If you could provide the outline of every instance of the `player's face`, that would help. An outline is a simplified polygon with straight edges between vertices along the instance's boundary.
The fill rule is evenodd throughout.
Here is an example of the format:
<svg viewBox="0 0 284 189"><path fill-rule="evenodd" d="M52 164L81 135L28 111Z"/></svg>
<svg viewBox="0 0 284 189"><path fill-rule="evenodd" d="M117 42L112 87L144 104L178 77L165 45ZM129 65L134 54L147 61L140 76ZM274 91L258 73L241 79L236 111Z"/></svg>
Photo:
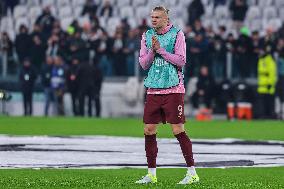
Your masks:
<svg viewBox="0 0 284 189"><path fill-rule="evenodd" d="M164 28L166 25L167 27L168 22L168 18L167 14L163 11L152 11L151 16L151 20L153 28L157 29Z"/></svg>

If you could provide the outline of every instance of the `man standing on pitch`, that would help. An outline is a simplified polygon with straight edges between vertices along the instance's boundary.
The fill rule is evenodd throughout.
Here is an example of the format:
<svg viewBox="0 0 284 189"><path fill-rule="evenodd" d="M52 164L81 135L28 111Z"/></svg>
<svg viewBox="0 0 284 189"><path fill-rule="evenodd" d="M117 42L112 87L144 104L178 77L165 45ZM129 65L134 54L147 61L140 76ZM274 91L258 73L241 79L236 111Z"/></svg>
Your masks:
<svg viewBox="0 0 284 189"><path fill-rule="evenodd" d="M173 133L179 142L180 146L188 168L185 178L177 184L191 184L199 181L199 178L195 171L192 150L192 145L190 140L185 132L184 127L185 120L184 113L184 96L185 90L183 82L183 75L182 68L185 64L186 56L186 49L184 33L175 27L169 22L168 11L166 8L159 6L153 9L151 13L151 19L153 28L148 30L142 35L140 55L139 60L140 64L143 69L149 69L147 78L145 79L144 84L147 88L147 93L143 120L145 124L144 130L145 140L145 148L148 166L148 174L140 180L136 181L137 184L157 183L156 170L156 160L158 151L156 138L157 126L160 122L166 123L170 123L172 128Z"/></svg>

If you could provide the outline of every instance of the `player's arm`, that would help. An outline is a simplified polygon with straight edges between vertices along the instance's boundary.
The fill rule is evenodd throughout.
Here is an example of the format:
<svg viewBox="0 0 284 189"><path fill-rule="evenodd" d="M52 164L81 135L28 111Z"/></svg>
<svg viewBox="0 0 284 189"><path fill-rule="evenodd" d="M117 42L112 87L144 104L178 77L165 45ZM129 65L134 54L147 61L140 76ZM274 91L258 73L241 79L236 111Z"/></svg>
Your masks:
<svg viewBox="0 0 284 189"><path fill-rule="evenodd" d="M181 67L185 65L186 61L186 46L184 33L181 31L179 31L177 35L177 39L176 40L174 54L167 52L164 48L160 47L160 48L155 51L162 56L165 60L177 66Z"/></svg>
<svg viewBox="0 0 284 189"><path fill-rule="evenodd" d="M144 70L148 69L151 65L154 59L154 57L155 53L154 53L153 49L147 49L146 44L146 40L145 33L143 33L141 41L141 46L139 58L139 62L141 66Z"/></svg>

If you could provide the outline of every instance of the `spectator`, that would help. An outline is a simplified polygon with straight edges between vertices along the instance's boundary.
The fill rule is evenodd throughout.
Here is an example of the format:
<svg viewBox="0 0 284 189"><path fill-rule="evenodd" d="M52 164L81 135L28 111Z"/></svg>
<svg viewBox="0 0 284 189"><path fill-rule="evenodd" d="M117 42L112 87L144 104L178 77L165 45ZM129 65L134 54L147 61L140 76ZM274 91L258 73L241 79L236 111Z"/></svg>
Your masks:
<svg viewBox="0 0 284 189"><path fill-rule="evenodd" d="M232 0L229 6L229 9L232 13L232 18L235 23L236 28L238 31L241 27L244 20L246 16L246 14L248 7L246 0Z"/></svg>
<svg viewBox="0 0 284 189"><path fill-rule="evenodd" d="M79 89L78 76L77 78L80 64L79 66L79 60L75 58L73 58L70 66L67 72L67 83L68 91L70 92L72 100L72 104L73 114L74 116L78 116L79 114L79 100L78 87Z"/></svg>
<svg viewBox="0 0 284 189"><path fill-rule="evenodd" d="M214 0L214 7L218 7L216 6L222 5L220 6L226 5L226 1L228 0Z"/></svg>
<svg viewBox="0 0 284 189"><path fill-rule="evenodd" d="M215 36L212 46L212 60L211 58L212 64L212 70L214 78L224 79L226 76L226 55L227 51L226 50L225 41L219 36Z"/></svg>
<svg viewBox="0 0 284 189"><path fill-rule="evenodd" d="M30 51L32 44L31 36L28 33L28 29L25 25L21 25L20 28L19 34L16 36L15 45L16 51L18 56L19 62L23 62L25 58L30 57Z"/></svg>
<svg viewBox="0 0 284 189"><path fill-rule="evenodd" d="M57 115L64 115L64 105L63 100L65 89L65 80L66 76L64 63L63 62L62 57L57 55L57 56L54 57L54 65L51 72L51 84L52 92L54 97L56 110L57 110Z"/></svg>
<svg viewBox="0 0 284 189"><path fill-rule="evenodd" d="M48 6L44 8L42 14L37 18L35 23L38 24L41 28L44 35L44 38L47 39L50 37L52 31L53 25L54 21L55 23L55 19L54 17L51 13L50 7Z"/></svg>
<svg viewBox="0 0 284 189"><path fill-rule="evenodd" d="M83 63L82 61L78 70L78 76L77 74L78 83L78 87L77 89L79 93L79 111L80 116L84 116L85 114L85 110L84 112L85 106L85 99L87 96L88 100L88 116L91 117L92 115L92 102L94 98L95 87L94 85L95 83L93 78L95 77L95 73L94 68L93 66L88 63L90 62L84 61Z"/></svg>
<svg viewBox="0 0 284 189"><path fill-rule="evenodd" d="M136 36L135 30L130 30L127 39L126 37L125 47L123 51L127 57L126 56L127 68L127 75L133 76L134 75L135 63L135 54L134 54L137 49L138 51L140 41Z"/></svg>
<svg viewBox="0 0 284 189"><path fill-rule="evenodd" d="M251 68L251 64L250 60L252 49L252 44L250 36L249 38L249 33L248 28L244 27L242 28L241 29L241 34L236 42L236 48L235 65L233 65L233 76L243 78L249 77L250 73L248 68Z"/></svg>
<svg viewBox="0 0 284 189"><path fill-rule="evenodd" d="M196 33L194 39L191 41L187 41L189 50L189 56L191 59L191 74L189 75L193 76L191 75L197 76L201 66L204 65L210 66L208 64L208 62L206 56L206 55L208 51L208 43L201 33Z"/></svg>
<svg viewBox="0 0 284 189"><path fill-rule="evenodd" d="M37 72L38 73L39 73L42 65L45 60L45 58L46 46L42 40L41 41L40 35L34 35L32 39L32 43L31 50L30 55L31 53L31 61Z"/></svg>
<svg viewBox="0 0 284 189"><path fill-rule="evenodd" d="M192 25L191 26L194 24L195 20L199 20L204 13L205 13L203 3L202 4L201 0L193 0L189 5L187 10L188 14L188 25Z"/></svg>
<svg viewBox="0 0 284 189"><path fill-rule="evenodd" d="M101 89L103 78L102 72L101 72L100 68L96 65L94 65L94 76L93 74L94 78L94 97L96 113L96 117L100 117L101 115L101 102L100 98L101 94Z"/></svg>
<svg viewBox="0 0 284 189"><path fill-rule="evenodd" d="M202 25L201 20L199 19L197 19L194 21L193 30L195 33L199 33L203 35L204 36L205 36L205 32L206 32L203 26Z"/></svg>
<svg viewBox="0 0 284 189"><path fill-rule="evenodd" d="M68 60L72 59L69 57L73 56L71 57L78 59L80 61L84 61L88 60L88 57L89 53L87 49L86 43L81 37L81 31L75 31L74 35L71 36L68 41L67 44L69 58L68 59Z"/></svg>
<svg viewBox="0 0 284 189"><path fill-rule="evenodd" d="M53 66L53 61L54 61L52 57L51 56L47 56L45 61L45 65L44 63L41 70L41 83L43 87L44 91L45 100L44 115L47 116L49 115L49 107L51 100L54 100L53 92L51 86L51 77Z"/></svg>
<svg viewBox="0 0 284 189"><path fill-rule="evenodd" d="M97 6L93 0L87 0L85 3L84 8L83 6L82 14L80 15L85 16L83 15L88 14L90 17L91 18L96 15L97 10L98 8L98 4Z"/></svg>
<svg viewBox="0 0 284 189"><path fill-rule="evenodd" d="M259 57L261 53L261 40L259 34L259 32L258 31L254 31L253 33L252 31L252 52L251 63L247 66L252 66L249 68L250 72L250 76L254 77L255 79L257 75L257 65Z"/></svg>
<svg viewBox="0 0 284 189"><path fill-rule="evenodd" d="M36 72L31 64L30 60L27 58L26 57L23 61L23 65L20 71L19 77L20 85L23 97L24 113L25 116L31 116L33 111L32 94L33 96L34 85L36 78Z"/></svg>
<svg viewBox="0 0 284 189"><path fill-rule="evenodd" d="M257 90L258 94L258 99L255 110L256 109L257 110L256 114L256 118L267 119L274 119L276 118L275 109L275 97L276 87L277 77L276 64L272 56L269 51L266 51L260 58L258 62L258 86Z"/></svg>
<svg viewBox="0 0 284 189"><path fill-rule="evenodd" d="M113 15L113 8L109 0L105 0L104 3L104 4L100 12L100 16L105 17L112 17Z"/></svg>
<svg viewBox="0 0 284 189"><path fill-rule="evenodd" d="M94 64L99 66L103 72L103 75L106 76L111 76L113 73L113 67L111 59L111 53L112 41L108 36L108 35L105 31L98 35L99 37L92 41L91 44L92 48L95 49L96 55L94 58ZM98 32L100 31L96 31L96 33Z"/></svg>
<svg viewBox="0 0 284 189"><path fill-rule="evenodd" d="M124 52L123 51L123 50L125 46L125 42L123 39L123 35L121 31L117 31L115 34L114 38L112 40L112 44L113 64L115 72L115 74L119 76L124 75L126 75L126 57Z"/></svg>
<svg viewBox="0 0 284 189"><path fill-rule="evenodd" d="M211 109L212 105L212 101L214 94L213 95L214 87L215 83L213 78L209 73L208 67L204 66L201 66L199 75L198 76L198 81L196 87L197 88L195 93L193 94L192 99L193 107L198 109L199 105L203 105L207 107L205 108Z"/></svg>
<svg viewBox="0 0 284 189"><path fill-rule="evenodd" d="M0 46L2 52L6 54L7 60L7 72L11 74L15 74L17 69L16 67L16 63L14 59L14 55L13 50L14 45L7 32L3 32L1 37ZM2 64L4 63L3 61Z"/></svg>

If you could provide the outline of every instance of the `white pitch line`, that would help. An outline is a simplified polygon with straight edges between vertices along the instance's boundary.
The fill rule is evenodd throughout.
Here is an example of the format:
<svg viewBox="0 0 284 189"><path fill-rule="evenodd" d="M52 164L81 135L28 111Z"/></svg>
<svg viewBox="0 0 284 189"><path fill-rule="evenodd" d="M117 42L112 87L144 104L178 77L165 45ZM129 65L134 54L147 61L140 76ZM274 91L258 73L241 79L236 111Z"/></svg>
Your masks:
<svg viewBox="0 0 284 189"><path fill-rule="evenodd" d="M16 136L0 135L0 168L44 168L48 167L55 168L98 168L131 167L139 168L140 167L145 167L146 161L144 147L144 138L126 137L92 136L49 137L47 136ZM216 140L199 139L192 140L193 144L194 158L198 167L224 167L247 166L261 167L274 166L284 166L284 141L261 141L266 143L261 145L256 143L245 143L245 141L234 139L224 139ZM184 160L178 143L176 139L163 139L158 139L158 145L159 151L157 161L158 166L167 167L178 167L185 166Z"/></svg>

